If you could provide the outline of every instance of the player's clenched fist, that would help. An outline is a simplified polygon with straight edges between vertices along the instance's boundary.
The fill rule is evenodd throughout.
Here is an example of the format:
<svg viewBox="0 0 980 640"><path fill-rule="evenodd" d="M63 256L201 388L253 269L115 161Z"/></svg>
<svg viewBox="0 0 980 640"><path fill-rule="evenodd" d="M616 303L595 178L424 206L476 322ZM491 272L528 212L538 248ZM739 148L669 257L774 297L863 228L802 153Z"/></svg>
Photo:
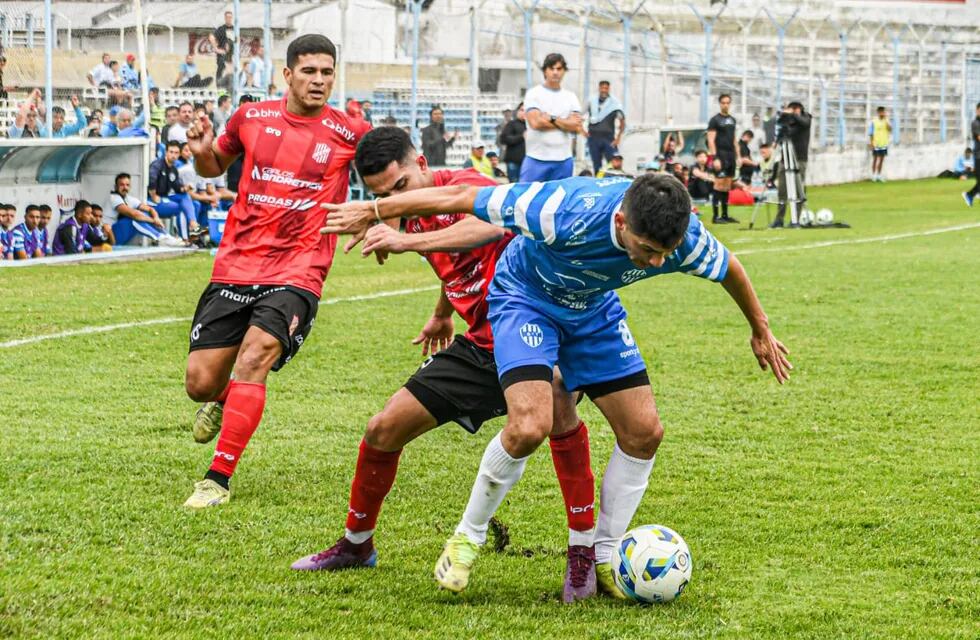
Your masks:
<svg viewBox="0 0 980 640"><path fill-rule="evenodd" d="M214 131L208 116L204 115L193 121L187 132L188 143L192 152L195 154L203 153L210 149L214 138Z"/></svg>
<svg viewBox="0 0 980 640"><path fill-rule="evenodd" d="M339 204L325 203L320 205L329 212L324 226L321 230L321 234L329 234L362 235L376 218L374 201L351 201Z"/></svg>

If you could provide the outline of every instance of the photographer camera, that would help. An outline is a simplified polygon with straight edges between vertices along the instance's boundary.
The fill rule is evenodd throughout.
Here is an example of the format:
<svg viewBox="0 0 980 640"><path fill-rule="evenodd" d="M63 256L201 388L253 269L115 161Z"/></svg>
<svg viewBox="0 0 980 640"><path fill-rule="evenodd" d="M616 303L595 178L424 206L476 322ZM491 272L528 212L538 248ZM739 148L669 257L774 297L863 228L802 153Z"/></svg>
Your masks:
<svg viewBox="0 0 980 640"><path fill-rule="evenodd" d="M776 137L777 141L776 153L778 161L777 181L779 202L777 215L770 228L783 228L787 202L791 198L796 204L796 208L791 218L791 227L798 227L797 216L806 200L804 188L810 138L811 114L807 113L801 102L795 101L787 105L778 116Z"/></svg>

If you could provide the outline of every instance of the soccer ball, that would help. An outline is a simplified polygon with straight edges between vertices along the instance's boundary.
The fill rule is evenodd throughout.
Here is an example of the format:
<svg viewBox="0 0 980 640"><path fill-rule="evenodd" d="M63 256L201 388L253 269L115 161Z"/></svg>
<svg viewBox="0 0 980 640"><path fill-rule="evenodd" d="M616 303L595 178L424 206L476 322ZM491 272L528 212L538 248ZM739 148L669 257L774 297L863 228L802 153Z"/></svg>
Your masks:
<svg viewBox="0 0 980 640"><path fill-rule="evenodd" d="M832 224L834 219L833 212L826 208L824 208L817 211L816 216L816 223L820 225L828 225Z"/></svg>
<svg viewBox="0 0 980 640"><path fill-rule="evenodd" d="M680 595L690 580L692 571L692 559L687 545L677 532L661 525L645 525L627 532L619 541L611 563L616 584L628 598L644 604L670 602Z"/></svg>
<svg viewBox="0 0 980 640"><path fill-rule="evenodd" d="M813 225L814 221L814 213L809 209L803 209L799 214L798 221L801 226L809 226Z"/></svg>

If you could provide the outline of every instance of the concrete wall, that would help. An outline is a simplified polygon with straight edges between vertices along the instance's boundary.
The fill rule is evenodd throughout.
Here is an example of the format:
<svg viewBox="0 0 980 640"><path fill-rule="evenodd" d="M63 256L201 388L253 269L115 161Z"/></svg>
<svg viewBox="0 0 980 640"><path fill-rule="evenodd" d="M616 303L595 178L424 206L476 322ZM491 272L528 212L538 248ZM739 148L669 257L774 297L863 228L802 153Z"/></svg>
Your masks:
<svg viewBox="0 0 980 640"><path fill-rule="evenodd" d="M904 145L891 147L883 166L883 175L887 180L901 180L934 177L946 169L950 169L955 159L966 148L960 141L925 145ZM837 184L865 180L870 176L870 151L866 149L853 149L842 151L832 148L823 151L811 149L807 169L807 185Z"/></svg>

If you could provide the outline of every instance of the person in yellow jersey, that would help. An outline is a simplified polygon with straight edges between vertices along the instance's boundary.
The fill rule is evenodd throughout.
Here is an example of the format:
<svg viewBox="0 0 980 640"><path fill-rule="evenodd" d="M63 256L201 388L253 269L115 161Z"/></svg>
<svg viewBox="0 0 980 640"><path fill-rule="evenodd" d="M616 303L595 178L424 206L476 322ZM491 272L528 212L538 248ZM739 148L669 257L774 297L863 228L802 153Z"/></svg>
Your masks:
<svg viewBox="0 0 980 640"><path fill-rule="evenodd" d="M872 172L871 181L886 182L881 173L884 160L887 155L888 147L891 137L892 127L887 115L886 107L880 106L876 109L877 115L871 122L868 129L869 141L869 147L872 152Z"/></svg>
<svg viewBox="0 0 980 640"><path fill-rule="evenodd" d="M482 140L477 139L472 143L470 157L463 163L463 169L472 168L481 173L491 178L495 177L490 159L486 157L485 150L485 145Z"/></svg>

